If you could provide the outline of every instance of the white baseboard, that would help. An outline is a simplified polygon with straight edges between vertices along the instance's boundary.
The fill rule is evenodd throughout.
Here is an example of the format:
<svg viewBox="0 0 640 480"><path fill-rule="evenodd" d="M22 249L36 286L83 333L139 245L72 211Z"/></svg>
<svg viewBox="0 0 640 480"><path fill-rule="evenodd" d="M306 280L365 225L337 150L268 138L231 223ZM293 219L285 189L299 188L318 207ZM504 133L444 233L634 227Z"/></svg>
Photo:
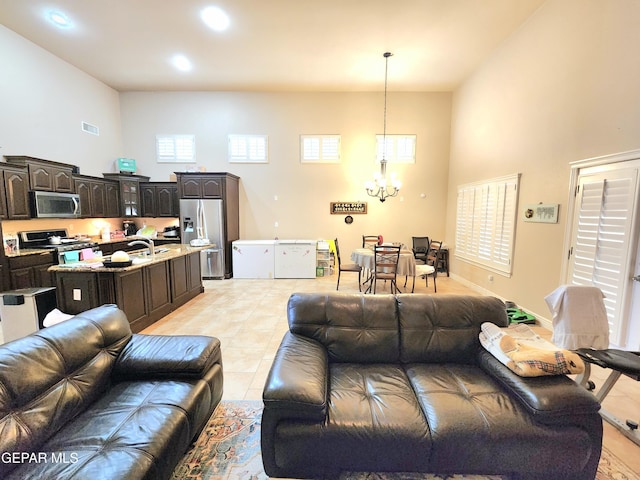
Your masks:
<svg viewBox="0 0 640 480"><path fill-rule="evenodd" d="M501 299L503 302L508 300L493 292L469 281L468 280L453 273L450 273L450 277L470 289L483 295L496 297ZM524 311L534 316L538 325L548 330L553 331L553 326L552 321L544 316L527 309L521 306L517 306Z"/></svg>

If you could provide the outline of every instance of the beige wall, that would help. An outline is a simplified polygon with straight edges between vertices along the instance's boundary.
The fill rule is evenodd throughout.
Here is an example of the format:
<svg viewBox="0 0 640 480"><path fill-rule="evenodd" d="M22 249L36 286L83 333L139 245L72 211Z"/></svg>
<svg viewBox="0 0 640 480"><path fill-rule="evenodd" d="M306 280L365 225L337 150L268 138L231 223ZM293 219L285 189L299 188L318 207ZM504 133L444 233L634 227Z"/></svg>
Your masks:
<svg viewBox="0 0 640 480"><path fill-rule="evenodd" d="M447 238L454 238L456 185L521 172L520 205L543 202L560 204L559 224L524 223L519 211L512 278L506 278L493 273L494 281L489 283L488 272L452 257L452 267L455 273L480 286L548 318L549 313L542 298L559 285L562 261L569 179L569 162L601 155L637 149L640 144L640 64L637 53L640 48L640 3L634 0L549 0L477 70L454 95L447 222Z"/></svg>
<svg viewBox="0 0 640 480"><path fill-rule="evenodd" d="M403 183L402 197L390 199L383 204L366 196L363 185L374 173L374 135L382 130L383 97L381 93L241 93L225 92L119 93L0 25L0 56L7 66L0 78L0 155L26 155L79 165L83 174L99 176L114 169L114 160L121 156L137 159L140 174L148 175L154 180L168 180L170 172L185 169L185 165L155 163L155 134L194 133L197 138L197 166L210 171L229 171L241 177L241 234L243 238L340 238L344 253L360 245L361 234L382 234L387 239L410 243L412 234L444 237L450 130L451 93L390 93L388 101L388 133L415 133L418 137L416 164L393 166ZM337 133L342 135L342 162L337 165L301 165L299 161L299 135L303 133ZM226 157L227 133L265 133L269 135L270 162L266 165L228 164ZM344 223L344 215L329 215L329 201L365 200L369 202L369 214L354 215L355 221L350 227ZM53 221L51 226L70 228L71 232L98 233L100 226L91 221ZM22 222L2 222L8 231L44 228L39 220ZM89 135L80 130L82 120L100 127L100 136Z"/></svg>
<svg viewBox="0 0 640 480"><path fill-rule="evenodd" d="M365 194L364 183L372 177L375 169L375 133L382 133L383 97L381 93L264 93L208 92L152 93L133 92L121 94L121 108L126 156L136 159L141 174L148 175L154 180L168 180L171 172L195 167L213 171L228 171L241 177L240 231L243 239L286 238L339 238L343 254L360 245L362 234L381 234L387 239L410 244L412 235L431 235L441 239L444 235L450 128L451 95L447 93L388 93L388 133L417 134L417 159L415 164L389 166L391 171L396 171L403 183L401 197L389 199L383 204ZM340 164L309 165L300 163L299 156L299 134L341 134L343 159ZM269 164L230 164L227 160L227 134L267 134L269 138ZM158 164L155 159L155 134L196 134L197 164ZM354 216L354 224L344 224L344 215L329 215L330 201L368 201L369 214Z"/></svg>
<svg viewBox="0 0 640 480"><path fill-rule="evenodd" d="M83 174L94 175L112 171L114 159L120 155L121 145L121 131L118 93L92 77L54 56L0 24L0 56L3 64L0 76L0 155L25 155L79 165ZM88 134L81 130L82 120L100 128L100 136Z"/></svg>

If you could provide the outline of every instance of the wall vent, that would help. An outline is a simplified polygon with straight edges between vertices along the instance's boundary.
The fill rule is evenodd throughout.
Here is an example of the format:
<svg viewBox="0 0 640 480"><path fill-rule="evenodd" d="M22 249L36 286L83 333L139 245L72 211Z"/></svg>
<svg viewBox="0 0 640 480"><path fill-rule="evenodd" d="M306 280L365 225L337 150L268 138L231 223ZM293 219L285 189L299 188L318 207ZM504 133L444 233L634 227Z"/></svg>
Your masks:
<svg viewBox="0 0 640 480"><path fill-rule="evenodd" d="M81 125L83 131L94 135L99 136L99 128L96 126L83 121Z"/></svg>

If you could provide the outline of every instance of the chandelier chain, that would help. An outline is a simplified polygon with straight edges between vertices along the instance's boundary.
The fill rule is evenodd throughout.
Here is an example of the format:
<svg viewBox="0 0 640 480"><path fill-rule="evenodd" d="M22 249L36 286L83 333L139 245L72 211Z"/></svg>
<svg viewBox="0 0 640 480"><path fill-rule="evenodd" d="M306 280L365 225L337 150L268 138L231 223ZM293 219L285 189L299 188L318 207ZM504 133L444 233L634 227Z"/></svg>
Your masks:
<svg viewBox="0 0 640 480"><path fill-rule="evenodd" d="M394 54L386 51L383 55L385 59L384 97L383 124L383 140L382 157L380 161L380 174L374 176L374 181L368 182L365 187L368 195L379 198L380 202L384 202L387 197L395 197L399 192L401 184L392 176L392 180L390 185L388 184L386 171L387 161L386 157L387 149L386 135L387 113L388 77L388 58Z"/></svg>

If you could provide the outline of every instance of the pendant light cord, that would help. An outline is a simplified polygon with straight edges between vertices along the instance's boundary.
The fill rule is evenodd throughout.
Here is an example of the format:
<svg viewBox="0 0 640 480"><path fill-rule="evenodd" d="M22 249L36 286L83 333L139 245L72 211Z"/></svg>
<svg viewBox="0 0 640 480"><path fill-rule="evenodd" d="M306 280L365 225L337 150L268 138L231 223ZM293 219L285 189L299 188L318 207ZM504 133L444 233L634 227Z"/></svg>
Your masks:
<svg viewBox="0 0 640 480"><path fill-rule="evenodd" d="M394 54L386 51L383 55L385 58L385 70L384 93L384 100L383 123L383 155L382 162L386 163L386 150L387 146L386 141L386 132L387 110L387 100L388 66L388 58Z"/></svg>

